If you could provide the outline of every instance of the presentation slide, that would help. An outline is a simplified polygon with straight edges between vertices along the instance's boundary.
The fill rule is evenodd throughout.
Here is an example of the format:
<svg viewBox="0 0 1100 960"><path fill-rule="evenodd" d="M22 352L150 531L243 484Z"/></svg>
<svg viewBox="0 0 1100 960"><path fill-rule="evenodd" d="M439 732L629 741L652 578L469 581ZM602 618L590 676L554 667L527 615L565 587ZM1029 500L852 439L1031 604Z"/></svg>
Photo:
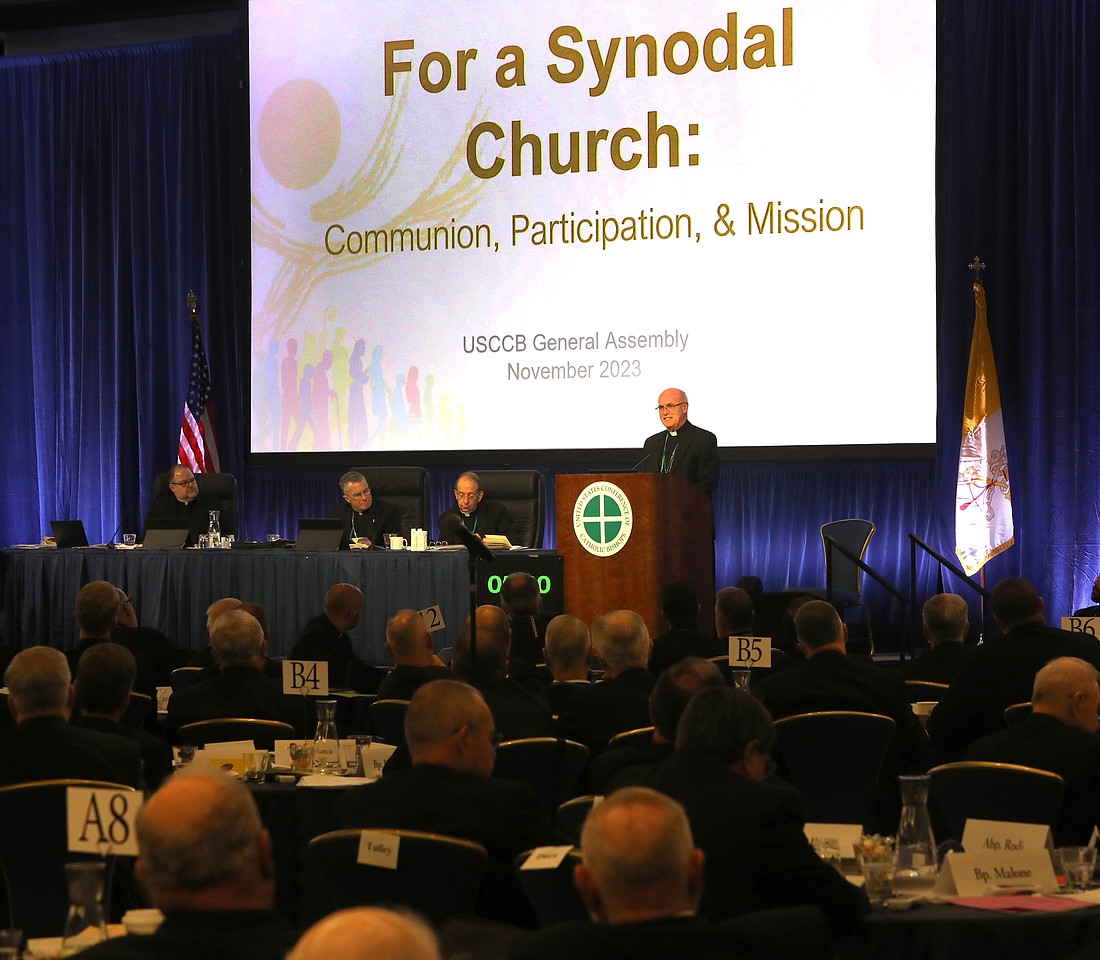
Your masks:
<svg viewBox="0 0 1100 960"><path fill-rule="evenodd" d="M934 133L934 4L900 0L805 2L593 2L252 0L249 4L252 274L251 448L253 452L606 450L632 448L661 428L655 408L662 389L678 386L689 395L691 421L716 433L722 447L930 443L935 440Z"/></svg>

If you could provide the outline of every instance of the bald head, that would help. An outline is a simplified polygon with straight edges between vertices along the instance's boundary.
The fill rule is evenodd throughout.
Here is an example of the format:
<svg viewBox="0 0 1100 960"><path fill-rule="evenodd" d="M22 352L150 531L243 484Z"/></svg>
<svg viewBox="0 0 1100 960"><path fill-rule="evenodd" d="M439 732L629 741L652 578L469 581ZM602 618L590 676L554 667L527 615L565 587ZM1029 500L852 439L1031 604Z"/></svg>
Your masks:
<svg viewBox="0 0 1100 960"><path fill-rule="evenodd" d="M67 719L70 713L73 700L70 669L66 657L61 651L45 646L34 646L22 650L13 657L4 674L4 682L9 692L9 708L17 723L39 716L61 716Z"/></svg>
<svg viewBox="0 0 1100 960"><path fill-rule="evenodd" d="M513 572L505 578L500 591L500 604L510 620L520 616L537 616L541 610L542 598L536 578L531 574L524 572Z"/></svg>
<svg viewBox="0 0 1100 960"><path fill-rule="evenodd" d="M616 610L598 618L593 622L591 631L594 646L606 669L606 676L611 679L629 669L647 667L652 645L648 630L642 618L632 610Z"/></svg>
<svg viewBox="0 0 1100 960"><path fill-rule="evenodd" d="M423 617L416 610L404 609L395 614L386 624L386 634L385 649L397 666L429 666L433 664L434 649L430 631Z"/></svg>
<svg viewBox="0 0 1100 960"><path fill-rule="evenodd" d="M811 600L800 607L795 614L794 623L796 635L800 645L808 657L825 648L844 648L846 637L844 626L834 607L829 602L818 600Z"/></svg>
<svg viewBox="0 0 1100 960"><path fill-rule="evenodd" d="M348 583L339 583L330 588L326 594L325 601L325 614L336 627L341 630L348 630L353 628L358 622L365 603L363 592L357 587Z"/></svg>
<svg viewBox="0 0 1100 960"><path fill-rule="evenodd" d="M592 652L592 645L589 630L585 623L577 617L563 614L552 619L547 628L545 637L544 654L547 666L555 680L587 680L590 671Z"/></svg>
<svg viewBox="0 0 1100 960"><path fill-rule="evenodd" d="M1093 733L1099 728L1100 690L1097 671L1092 665L1081 659L1072 657L1060 657L1049 662L1036 673L1032 697L1032 713L1054 716L1067 725Z"/></svg>
<svg viewBox="0 0 1100 960"><path fill-rule="evenodd" d="M575 868L575 883L592 917L599 922L615 924L695 912L701 890L703 853L695 848L683 806L665 795L643 787L627 787L612 794L590 811L580 838L584 861Z"/></svg>
<svg viewBox="0 0 1100 960"><path fill-rule="evenodd" d="M428 925L414 916L376 907L356 907L335 912L325 917L308 929L286 960L440 960L438 945L434 934Z"/></svg>
<svg viewBox="0 0 1100 960"><path fill-rule="evenodd" d="M491 712L479 692L465 683L449 680L431 681L417 689L410 701L404 724L405 737L413 764L428 763L485 776L491 775L494 758L492 737L496 729Z"/></svg>
<svg viewBox="0 0 1100 960"><path fill-rule="evenodd" d="M74 614L82 638L100 638L108 636L118 616L120 604L118 589L112 584L103 580L87 583L77 594Z"/></svg>
<svg viewBox="0 0 1100 960"><path fill-rule="evenodd" d="M219 773L187 772L173 776L145 803L138 815L136 827L139 856L137 864L138 877L153 904L166 913L189 910L271 909L274 902L274 871L270 851L270 839L261 822L254 802L244 786Z"/></svg>
<svg viewBox="0 0 1100 960"><path fill-rule="evenodd" d="M471 662L469 624L455 642L452 661L453 670L460 678L468 680L474 675L474 666L478 677L501 677L506 674L511 642L511 633L508 618L502 608L490 605L482 605L475 610L477 629L477 664Z"/></svg>

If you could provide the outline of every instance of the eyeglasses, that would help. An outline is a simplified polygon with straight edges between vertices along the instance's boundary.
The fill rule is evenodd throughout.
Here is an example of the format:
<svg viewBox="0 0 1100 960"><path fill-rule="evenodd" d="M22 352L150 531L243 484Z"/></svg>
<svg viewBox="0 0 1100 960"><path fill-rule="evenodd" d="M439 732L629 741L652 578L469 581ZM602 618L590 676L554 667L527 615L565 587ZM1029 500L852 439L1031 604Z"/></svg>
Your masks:
<svg viewBox="0 0 1100 960"><path fill-rule="evenodd" d="M348 494L347 496L349 500L354 499L364 499L370 496L371 492L369 488L365 489L365 490L355 493Z"/></svg>
<svg viewBox="0 0 1100 960"><path fill-rule="evenodd" d="M475 499L480 495L480 491L466 492L460 492L456 490L455 492L456 498L460 500Z"/></svg>
<svg viewBox="0 0 1100 960"><path fill-rule="evenodd" d="M675 408L682 405L686 405L687 401L681 401L681 402L666 404L660 404L655 409L656 411L661 412L671 411Z"/></svg>
<svg viewBox="0 0 1100 960"><path fill-rule="evenodd" d="M188 486L193 484L197 485L197 480L195 477L191 477L190 479L182 481L170 481L168 485L175 485Z"/></svg>

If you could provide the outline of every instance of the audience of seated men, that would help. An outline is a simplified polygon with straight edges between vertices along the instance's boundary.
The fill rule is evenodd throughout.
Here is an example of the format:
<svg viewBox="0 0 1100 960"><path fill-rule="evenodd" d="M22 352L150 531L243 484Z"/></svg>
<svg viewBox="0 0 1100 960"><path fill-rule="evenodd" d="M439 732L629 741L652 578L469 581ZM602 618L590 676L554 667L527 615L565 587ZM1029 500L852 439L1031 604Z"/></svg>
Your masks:
<svg viewBox="0 0 1100 960"><path fill-rule="evenodd" d="M586 744L593 755L605 749L611 737L617 733L650 725L648 700L657 679L647 670L652 645L647 627L639 614L628 610L617 610L595 619L591 627L592 640L604 668L603 678L570 705L567 712L559 712L556 728L558 735Z"/></svg>
<svg viewBox="0 0 1100 960"><path fill-rule="evenodd" d="M587 788L591 794L604 794L622 783L636 782L637 777L672 755L678 724L685 708L696 692L706 686L724 686L724 677L712 661L699 658L686 658L664 671L658 679L649 699L650 716L654 729L650 743L644 747L629 746L608 750L592 759L587 774Z"/></svg>
<svg viewBox="0 0 1100 960"><path fill-rule="evenodd" d="M1057 773L1066 782L1059 821L1055 829L1056 845L1087 845L1100 817L1100 738L1096 735L1100 724L1100 689L1096 667L1078 658L1060 657L1045 665L1034 677L1031 715L1021 722L973 742L966 751L966 759L1017 764Z"/></svg>
<svg viewBox="0 0 1100 960"><path fill-rule="evenodd" d="M189 771L172 777L148 800L137 815L136 835L139 852L136 874L151 904L163 912L164 920L153 934L130 934L105 941L80 953L88 960L194 960L198 958L250 958L254 960L282 960L295 938L287 922L274 911L275 881L271 840L249 792L240 784L219 773Z"/></svg>
<svg viewBox="0 0 1100 960"><path fill-rule="evenodd" d="M807 657L807 662L778 672L753 684L752 691L776 719L816 711L842 710L881 714L894 719L895 730L883 762L876 807L876 829L885 833L895 828L900 814L899 774L923 772L928 768L929 754L927 737L913 711L900 673L846 656L847 628L831 604L820 600L813 600L801 606L794 617L799 645Z"/></svg>
<svg viewBox="0 0 1100 960"><path fill-rule="evenodd" d="M499 732L506 740L551 735L551 712L545 700L531 691L513 677L510 662L510 631L505 613L498 607L483 605L476 609L476 658L471 655L470 621L456 641L452 656L452 671L457 678L476 687L488 704Z"/></svg>
<svg viewBox="0 0 1100 960"><path fill-rule="evenodd" d="M552 619L546 629L543 651L543 659L553 679L551 684L543 690L543 695L555 716L564 711L568 712L570 703L578 696L583 696L590 686L591 663L594 651L587 625L578 618L565 613Z"/></svg>
<svg viewBox="0 0 1100 960"><path fill-rule="evenodd" d="M371 905L340 910L323 917L306 931L288 956L286 960L440 960L439 946L434 933L429 925L411 912L401 912Z"/></svg>
<svg viewBox="0 0 1100 960"><path fill-rule="evenodd" d="M957 594L941 593L929 598L922 609L923 633L930 647L911 660L903 662L900 667L904 679L949 684L954 680L975 648L964 645L969 626L968 609L965 600Z"/></svg>
<svg viewBox="0 0 1100 960"><path fill-rule="evenodd" d="M674 582L665 586L662 593L661 614L669 629L665 633L653 640L652 650L648 662L648 668L655 677L660 675L664 670L686 657L703 657L719 656L727 651L713 638L699 630L700 605L695 591L686 583Z"/></svg>
<svg viewBox="0 0 1100 960"><path fill-rule="evenodd" d="M503 581L500 591L500 604L508 619L511 632L511 655L535 664L542 663L544 642L548 621L541 614L542 598L537 579L529 573L516 571L510 574Z"/></svg>
<svg viewBox="0 0 1100 960"><path fill-rule="evenodd" d="M217 675L174 692L169 700L167 714L167 736L172 739L182 725L203 720L230 718L266 719L288 722L298 729L301 725L301 712L295 700L284 695L282 682L263 673L266 650L262 629L256 618L240 609L221 614L211 626L211 643L219 671Z"/></svg>
<svg viewBox="0 0 1100 960"><path fill-rule="evenodd" d="M113 734L71 726L69 722L75 697L68 661L62 652L46 646L31 646L15 655L4 674L4 683L8 690L8 706L16 722L16 728L0 730L0 785L64 778L101 780L141 788L143 784L141 759L138 745L131 739Z"/></svg>
<svg viewBox="0 0 1100 960"><path fill-rule="evenodd" d="M144 779L149 790L156 790L172 772L172 750L165 740L145 730L125 726L120 722L129 704L136 671L134 655L126 648L111 641L92 646L81 656L76 676L75 693L81 712L75 723L76 727L127 738L137 744L144 767Z"/></svg>
<svg viewBox="0 0 1100 960"><path fill-rule="evenodd" d="M763 706L747 692L722 686L700 689L688 704L680 721L673 755L632 782L653 788L678 800L685 807L695 840L706 856L700 913L714 921L770 907L812 904L824 910L836 932L852 931L869 908L866 896L818 857L803 832L804 814L801 798L793 787L780 781L765 781L775 736L771 720Z"/></svg>
<svg viewBox="0 0 1100 960"><path fill-rule="evenodd" d="M124 646L136 655L146 656L152 662L155 684L168 686L172 670L187 664L189 654L177 646L164 634L150 627L139 625L135 605L123 590L118 588L119 610L110 634L111 640Z"/></svg>
<svg viewBox="0 0 1100 960"><path fill-rule="evenodd" d="M757 912L751 916L714 924L698 914L704 871L704 852L695 846L684 807L666 795L644 787L632 787L615 792L592 810L584 825L581 842L583 861L574 868L575 886L592 920L558 923L517 938L511 953L512 960L561 960L565 958L591 958L595 960L661 960L668 958L731 960L810 957L825 959L833 956L829 926L821 911L813 907Z"/></svg>
<svg viewBox="0 0 1100 960"><path fill-rule="evenodd" d="M309 621L301 631L289 654L289 660L324 661L329 664L329 682L331 686L340 687L345 685L351 665L365 666L354 650L352 640L347 631L358 625L365 603L363 592L357 587L348 583L338 583L326 592L323 612Z"/></svg>
<svg viewBox="0 0 1100 960"><path fill-rule="evenodd" d="M67 653L71 675L75 675L81 655L88 649L97 644L109 641L121 607L119 592L113 584L103 580L90 582L82 587L76 597L74 615L79 637L77 645ZM134 653L137 669L136 690L156 700L156 673L152 662L145 654Z"/></svg>
<svg viewBox="0 0 1100 960"><path fill-rule="evenodd" d="M477 911L483 915L514 923L530 924L534 918L513 876L513 861L519 853L540 845L559 843L561 838L540 808L533 788L529 784L491 778L499 732L486 701L473 686L453 680L437 680L420 687L411 699L405 720L405 738L413 766L392 772L388 769L379 781L348 790L339 802L339 819L341 827L413 829L468 839L486 846L491 863Z"/></svg>
<svg viewBox="0 0 1100 960"><path fill-rule="evenodd" d="M1007 578L999 582L992 591L991 606L994 619L1003 635L989 639L975 650L928 719L928 732L937 762L942 763L961 759L967 747L976 739L1000 731L1004 726L1004 711L1008 706L1029 700L1035 675L1044 664L1059 656L1078 657L1100 669L1100 646L1093 637L1046 626L1044 622L1044 601L1031 583L1023 579Z"/></svg>
<svg viewBox="0 0 1100 960"><path fill-rule="evenodd" d="M451 670L435 654L431 633L423 617L416 610L407 609L399 611L388 620L385 629L385 650L394 662L394 667L381 682L377 691L379 698L409 700L418 688L431 680L452 678Z"/></svg>

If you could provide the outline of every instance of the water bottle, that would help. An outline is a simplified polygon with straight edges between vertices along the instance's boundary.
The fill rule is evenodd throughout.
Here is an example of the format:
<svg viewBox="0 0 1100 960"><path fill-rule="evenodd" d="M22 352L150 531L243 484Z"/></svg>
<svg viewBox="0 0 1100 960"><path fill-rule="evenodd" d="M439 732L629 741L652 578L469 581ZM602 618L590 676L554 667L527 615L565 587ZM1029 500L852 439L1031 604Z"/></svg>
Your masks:
<svg viewBox="0 0 1100 960"><path fill-rule="evenodd" d="M927 803L930 777L926 775L904 775L899 777L902 807L896 841L897 865L893 884L899 893L910 893L916 895L928 895L934 885L937 869L935 840L930 821Z"/></svg>
<svg viewBox="0 0 1100 960"><path fill-rule="evenodd" d="M216 549L221 546L220 521L220 510L209 510L209 517L208 538L209 548Z"/></svg>
<svg viewBox="0 0 1100 960"><path fill-rule="evenodd" d="M313 752L311 764L311 772L317 774L343 775L347 769L339 750L339 737L335 721L336 700L317 700L315 704L317 715L317 724L313 744Z"/></svg>

